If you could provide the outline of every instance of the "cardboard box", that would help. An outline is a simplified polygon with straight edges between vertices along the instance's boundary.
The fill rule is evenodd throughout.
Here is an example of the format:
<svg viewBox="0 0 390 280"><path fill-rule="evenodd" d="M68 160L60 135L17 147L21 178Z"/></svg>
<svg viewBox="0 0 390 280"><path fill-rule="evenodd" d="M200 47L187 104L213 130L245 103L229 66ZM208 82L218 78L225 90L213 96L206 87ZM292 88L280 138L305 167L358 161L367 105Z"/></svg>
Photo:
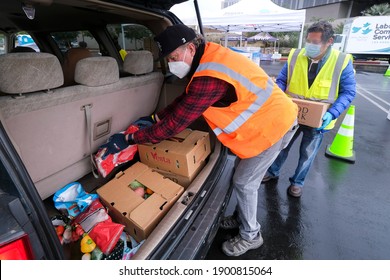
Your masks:
<svg viewBox="0 0 390 280"><path fill-rule="evenodd" d="M138 149L141 162L151 167L171 172L182 176L190 177L197 171L199 167L211 152L209 133L195 130L186 129L170 139L165 140L157 144L142 144L138 145Z"/></svg>
<svg viewBox="0 0 390 280"><path fill-rule="evenodd" d="M330 105L329 103L325 103L306 100L294 98L292 98L292 101L298 105L298 123L304 125L316 128L320 127L322 124L322 118L325 113L326 112Z"/></svg>
<svg viewBox="0 0 390 280"><path fill-rule="evenodd" d="M109 214L115 222L125 225L125 230L139 242L147 238L156 226L183 192L184 188L154 171L143 163L137 162L126 170L117 174L112 180L98 189L97 192L102 202L108 209ZM130 185L135 180L139 182L154 192L149 197L145 199L134 192Z"/></svg>
<svg viewBox="0 0 390 280"><path fill-rule="evenodd" d="M180 185L186 189L191 183L203 168L204 167L206 162L204 160L199 166L195 172L189 176L185 176L177 174L167 171L160 169L153 168L153 170L164 176L164 178L167 178Z"/></svg>

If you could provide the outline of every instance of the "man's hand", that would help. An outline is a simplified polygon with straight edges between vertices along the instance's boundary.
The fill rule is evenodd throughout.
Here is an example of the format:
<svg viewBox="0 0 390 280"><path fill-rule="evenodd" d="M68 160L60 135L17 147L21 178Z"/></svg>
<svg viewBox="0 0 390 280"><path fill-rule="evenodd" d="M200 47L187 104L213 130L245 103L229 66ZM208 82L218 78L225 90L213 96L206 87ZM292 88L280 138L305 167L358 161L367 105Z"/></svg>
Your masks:
<svg viewBox="0 0 390 280"><path fill-rule="evenodd" d="M327 112L326 112L322 118L323 121L321 127L317 128L317 130L323 130L326 126L330 125L329 124L333 119L333 115L331 113Z"/></svg>
<svg viewBox="0 0 390 280"><path fill-rule="evenodd" d="M107 148L106 149L106 150L102 157L104 159L110 154L114 154L128 147L130 145L129 144L126 140L125 134L119 133L115 134L114 134L109 138L108 142L100 146L99 149Z"/></svg>

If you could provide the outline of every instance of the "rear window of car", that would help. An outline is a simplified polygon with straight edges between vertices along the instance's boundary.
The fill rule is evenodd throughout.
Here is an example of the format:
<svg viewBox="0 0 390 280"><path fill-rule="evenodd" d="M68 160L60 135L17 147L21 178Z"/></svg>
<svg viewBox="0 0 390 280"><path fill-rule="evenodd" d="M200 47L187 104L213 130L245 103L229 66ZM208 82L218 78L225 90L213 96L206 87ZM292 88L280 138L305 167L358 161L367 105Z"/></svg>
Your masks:
<svg viewBox="0 0 390 280"><path fill-rule="evenodd" d="M81 30L77 31L55 32L50 34L56 43L59 49L65 54L69 49L74 48L86 48L94 55L101 55L100 45L94 37L89 31L85 30Z"/></svg>
<svg viewBox="0 0 390 280"><path fill-rule="evenodd" d="M116 46L119 53L122 50L129 52L129 51L146 50L153 51L152 46L153 39L154 35L148 28L142 25L136 24L130 24L125 23L121 24L111 24L107 25L107 29Z"/></svg>
<svg viewBox="0 0 390 280"><path fill-rule="evenodd" d="M31 35L24 31L20 31L20 32L10 35L12 36L6 37L5 34L0 34L0 54L3 54L9 52L13 53L16 52L40 52L40 50ZM9 46L7 42L7 38L10 38L11 42L11 46Z"/></svg>

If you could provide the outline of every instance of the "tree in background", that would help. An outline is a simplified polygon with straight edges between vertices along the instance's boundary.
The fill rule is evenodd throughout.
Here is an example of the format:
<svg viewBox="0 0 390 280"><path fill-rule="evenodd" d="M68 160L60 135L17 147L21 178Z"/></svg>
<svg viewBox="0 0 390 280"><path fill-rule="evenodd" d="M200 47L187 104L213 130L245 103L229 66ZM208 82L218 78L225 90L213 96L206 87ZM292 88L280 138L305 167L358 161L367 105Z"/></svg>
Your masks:
<svg viewBox="0 0 390 280"><path fill-rule="evenodd" d="M334 25L334 33L337 34L342 34L343 32L344 27L344 23L342 22L338 23L335 27Z"/></svg>
<svg viewBox="0 0 390 280"><path fill-rule="evenodd" d="M374 5L366 9L361 12L363 16L379 16L390 15L390 4L388 3L384 3L380 4Z"/></svg>
<svg viewBox="0 0 390 280"><path fill-rule="evenodd" d="M123 42L122 41L122 30L123 30L125 38L134 44L135 48L135 50L142 49L142 47L138 47L137 45L137 41L143 40L145 38L152 38L153 34L149 29L144 26L136 24L122 24L124 25L116 24L112 24L108 26L108 30L111 36L117 43L121 45L122 48L124 48L128 49L128 46L122 46Z"/></svg>
<svg viewBox="0 0 390 280"><path fill-rule="evenodd" d="M271 35L279 39L279 46L282 47L293 48L297 48L298 46L300 32L270 32Z"/></svg>

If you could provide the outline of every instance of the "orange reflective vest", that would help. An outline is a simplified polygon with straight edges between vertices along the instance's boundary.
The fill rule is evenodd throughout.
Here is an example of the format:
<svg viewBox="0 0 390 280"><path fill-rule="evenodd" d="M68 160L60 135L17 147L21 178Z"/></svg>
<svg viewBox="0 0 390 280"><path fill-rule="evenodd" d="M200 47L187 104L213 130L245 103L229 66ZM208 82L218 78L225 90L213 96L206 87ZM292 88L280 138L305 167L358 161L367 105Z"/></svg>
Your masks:
<svg viewBox="0 0 390 280"><path fill-rule="evenodd" d="M227 107L210 107L202 114L216 135L219 140L240 158L248 158L256 156L280 140L293 124L297 116L297 105L291 101L262 69L253 62L244 56L214 43L207 43L202 58L192 78L204 76L214 77L226 81L234 87L238 99ZM187 87L187 92L191 82Z"/></svg>

